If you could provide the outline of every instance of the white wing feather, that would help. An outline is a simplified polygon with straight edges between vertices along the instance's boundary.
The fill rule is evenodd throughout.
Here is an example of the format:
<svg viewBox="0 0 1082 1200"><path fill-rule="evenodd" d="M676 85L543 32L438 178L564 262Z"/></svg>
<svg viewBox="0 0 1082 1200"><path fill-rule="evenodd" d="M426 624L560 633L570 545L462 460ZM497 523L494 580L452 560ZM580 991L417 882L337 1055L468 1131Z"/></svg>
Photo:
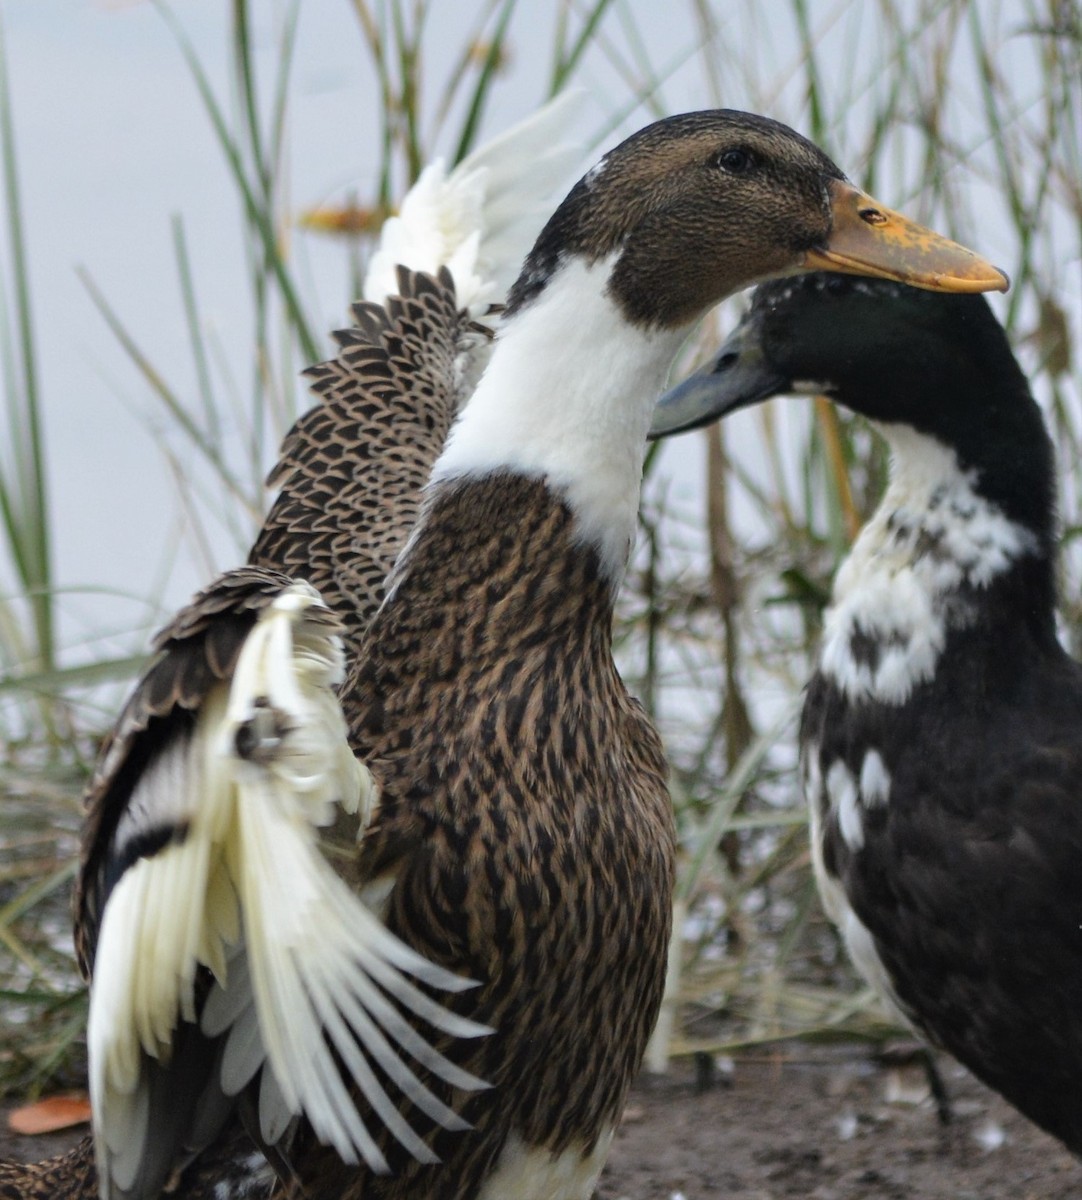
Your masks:
<svg viewBox="0 0 1082 1200"><path fill-rule="evenodd" d="M123 1194L133 1185L146 1135L147 1103L144 1056L168 1063L178 1018L196 1021L195 980L200 963L212 969L216 981L199 1018L206 1035L228 1034L221 1070L221 1089L234 1095L264 1066L260 1104L263 1137L274 1143L295 1115L306 1114L316 1133L351 1163L362 1158L375 1170L387 1170L385 1161L353 1102L335 1054L394 1136L422 1161L433 1161L432 1152L411 1129L371 1069L371 1060L417 1105L447 1128L465 1128L461 1118L429 1092L402 1058L404 1052L458 1088L486 1086L445 1059L403 1017L393 1001L453 1037L475 1037L490 1031L444 1009L413 985L408 976L452 993L473 985L420 957L389 932L320 856L317 829L333 821L337 805L359 814L362 831L377 800L373 778L349 750L344 719L334 689L343 673L341 641L308 614L324 608L315 590L303 583L287 588L264 610L243 646L232 678L209 693L190 736L174 739L145 773L130 800L141 811L176 811L178 791L190 806L182 837L129 867L110 894L100 928L88 1031L96 1138L105 1197L111 1179Z"/></svg>
<svg viewBox="0 0 1082 1200"><path fill-rule="evenodd" d="M363 288L364 299L382 303L397 290L396 265L432 273L447 265L453 274L459 304L476 320L484 316L490 303L501 302L549 213L565 192L568 178L584 157L584 144L567 135L584 103L586 92L569 88L522 122L473 152L448 173L442 160L434 160L423 171L401 203L399 214L384 222L378 247L370 261Z"/></svg>

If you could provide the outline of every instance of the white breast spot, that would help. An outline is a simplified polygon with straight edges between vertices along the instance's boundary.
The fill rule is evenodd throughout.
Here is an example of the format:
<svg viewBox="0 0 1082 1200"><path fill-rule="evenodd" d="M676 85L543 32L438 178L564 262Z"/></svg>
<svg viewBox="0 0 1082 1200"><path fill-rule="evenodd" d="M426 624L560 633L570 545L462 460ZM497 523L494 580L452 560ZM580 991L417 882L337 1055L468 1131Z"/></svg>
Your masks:
<svg viewBox="0 0 1082 1200"><path fill-rule="evenodd" d="M961 469L954 452L929 437L898 425L882 428L893 450L892 479L881 505L861 533L835 580L832 602L825 617L819 668L851 700L871 699L887 705L904 705L915 688L932 679L950 629L964 625L970 618L971 606L966 590L985 588L1022 556L1038 551L1036 537L979 494L975 473Z"/></svg>
<svg viewBox="0 0 1082 1200"><path fill-rule="evenodd" d="M867 809L886 804L889 798L891 783L890 775L878 750L871 749L866 752L863 760L860 775L859 789L861 802Z"/></svg>
<svg viewBox="0 0 1082 1200"><path fill-rule="evenodd" d="M832 808L837 818L842 838L853 852L862 848L864 843L864 834L859 803L859 794L856 780L843 761L837 759L827 771L826 785Z"/></svg>

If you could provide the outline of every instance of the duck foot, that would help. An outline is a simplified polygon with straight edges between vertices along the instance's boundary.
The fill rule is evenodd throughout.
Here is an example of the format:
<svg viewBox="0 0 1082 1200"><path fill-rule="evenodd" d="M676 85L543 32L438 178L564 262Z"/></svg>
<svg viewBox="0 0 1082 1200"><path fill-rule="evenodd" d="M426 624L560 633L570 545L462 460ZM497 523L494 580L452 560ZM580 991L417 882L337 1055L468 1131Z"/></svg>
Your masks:
<svg viewBox="0 0 1082 1200"><path fill-rule="evenodd" d="M934 1052L929 1047L923 1047L920 1056L931 1095L934 1101L938 1120L941 1126L949 1126L953 1119L953 1109L949 1093L937 1064Z"/></svg>

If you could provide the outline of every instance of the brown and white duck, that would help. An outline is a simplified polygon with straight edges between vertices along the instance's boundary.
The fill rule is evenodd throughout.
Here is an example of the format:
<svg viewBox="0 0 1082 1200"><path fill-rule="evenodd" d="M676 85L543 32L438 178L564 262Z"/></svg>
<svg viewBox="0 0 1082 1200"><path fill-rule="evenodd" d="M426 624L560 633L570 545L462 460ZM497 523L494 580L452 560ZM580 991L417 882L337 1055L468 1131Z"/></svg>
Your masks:
<svg viewBox="0 0 1082 1200"><path fill-rule="evenodd" d="M89 1041L103 1194L153 1194L166 1171L183 1195L200 1196L255 1185L268 1174L263 1155L231 1151L243 1142L230 1133L181 1172L233 1106L213 1081L251 1072L267 1039L284 1076L297 1076L296 1057L306 1055L307 1084L293 1085L293 1106L314 1106L342 1154L381 1161L345 1095L313 1018L313 1006L349 998L385 956L382 986L402 993L394 968L408 961L432 982L464 986L401 951L313 852L311 825L329 819L336 794L349 805L371 806L370 778L346 749L341 713L330 693L357 630L378 604L384 578L416 513L422 487L455 411L488 358L494 300L506 288L583 149L567 130L582 97L566 92L447 171L438 160L429 165L381 233L355 314L364 329L399 334L406 345L428 334L429 369L412 362L410 396L395 404L377 379L357 370L358 331L339 333L342 355L312 371L323 402L290 433L277 472L284 489L251 557L266 566L300 547L295 579L252 568L228 573L194 600L156 639L158 655L123 712L88 795L83 864L76 901L76 943L84 971L96 965ZM284 996L251 995L245 958L229 963L228 1005L220 994L206 1008L207 961L221 967L220 935L237 925L245 907L261 919L239 942L260 933ZM98 1195L89 1142L67 1157L29 1167L0 1163L0 1189L27 1196ZM176 1017L195 1000L204 1019L232 1022L234 1053L219 1066L199 1030ZM398 272L399 295L388 299L390 255L437 273L449 262L457 272L461 311L451 283ZM200 751L158 769L168 743L182 744L198 723ZM270 819L245 843L230 818L268 807ZM384 1033L425 1056L426 1044L384 1011ZM319 532L348 514L343 524L367 534L360 549ZM360 490L338 468L352 455L373 465ZM114 949L104 965L98 951L105 898ZM249 885L275 890L238 907L235 894L246 874ZM170 929L178 886L189 903L188 922ZM340 616L332 615L300 578L317 579ZM401 1136L426 1158L432 1156L393 1115ZM400 1082L416 1092L397 1053L390 1063ZM367 1013L354 1010L351 1027L372 1027ZM326 912L339 922L338 937L326 938ZM220 712L226 694L246 718ZM272 846L275 862L246 872ZM420 998L436 1020L448 1017ZM434 370L437 395L426 389ZM313 965L324 975L314 987Z"/></svg>
<svg viewBox="0 0 1082 1200"><path fill-rule="evenodd" d="M586 1200L591 1195L661 999L671 912L674 831L657 735L639 705L626 692L611 658L611 615L634 532L645 440L658 392L680 341L713 303L763 277L837 263L848 270L973 291L1003 285L1002 277L971 253L906 223L846 183L839 170L812 144L772 120L726 111L687 114L654 124L609 153L568 195L540 236L512 290L487 369L439 452L413 529L399 528L403 542L340 690L350 749L378 788L378 808L366 827L358 804L340 805L321 846L339 878L370 903L390 935L420 957L438 990L426 1022L394 1009L418 1029L422 1057L414 1064L415 1083L390 1060L368 1064L312 983L310 996L376 1151L352 1163L304 1104L282 1104L283 1081L265 1082L253 1131L281 1172L285 1194L370 1200ZM339 359L357 386L326 384L324 402L395 423L405 403L419 406L404 438L457 406L454 336L458 307L450 277L403 276L405 297L363 312ZM217 677L236 684L235 665L281 597L288 616L268 619L294 631L293 671L327 689L334 677L318 602L296 599L300 585L274 574L288 537L268 538L250 568L213 586L180 624L157 670L176 662L172 696L212 695ZM418 459L388 446L373 474L363 448L336 465L343 486L358 488L348 509L327 506L330 578L365 551L397 460L418 477ZM292 727L251 691L236 729L228 725L230 705L210 725L229 731L224 750L269 773L282 759ZM117 777L146 792L147 761L166 767L152 791L162 813L176 813L164 784L182 742L134 737ZM211 1054L229 1025L231 975L215 986L201 967L193 993L196 1024L189 1025ZM280 509L300 511L309 488L304 440L329 426L317 419L294 435ZM152 865L165 845L184 844L191 820L164 820L169 837L137 841ZM276 879L273 841L264 861L250 854L245 865L287 902L294 890ZM273 684L288 659L286 637L267 637L266 678ZM402 1000L401 977L371 963L363 935L355 956ZM336 751L339 779L305 782L341 797L353 770ZM105 854L84 874L84 898L101 892ZM398 1115L378 1107L372 1075L397 1098ZM233 929L202 925L201 944L219 937L231 953ZM264 1021L249 1023L262 1039L244 1069L267 1053ZM490 1036L462 1037L449 1021L495 1030ZM401 965L424 980L426 970L411 956ZM313 955L325 939L313 921ZM355 603L344 585L333 604ZM327 941L340 923L327 911Z"/></svg>

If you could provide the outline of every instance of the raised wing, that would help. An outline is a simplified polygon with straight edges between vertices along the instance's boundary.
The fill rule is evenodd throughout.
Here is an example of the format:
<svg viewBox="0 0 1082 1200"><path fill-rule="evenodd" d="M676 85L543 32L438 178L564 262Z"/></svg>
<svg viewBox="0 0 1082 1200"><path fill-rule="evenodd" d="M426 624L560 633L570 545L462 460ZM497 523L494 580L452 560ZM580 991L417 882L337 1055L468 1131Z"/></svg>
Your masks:
<svg viewBox="0 0 1082 1200"><path fill-rule="evenodd" d="M349 1096L339 1061L395 1137L423 1162L433 1155L403 1119L387 1088L398 1089L444 1127L463 1128L463 1121L422 1086L403 1054L461 1088L484 1086L439 1055L401 1014L400 1007L457 1038L477 1036L486 1030L447 1012L415 985L456 992L472 985L419 957L385 929L320 854L317 831L349 813L360 837L378 800L374 780L349 750L336 688L344 669L338 622L310 585L269 570L246 568L225 575L195 599L157 639L158 657L136 687L91 787L76 910L79 962L92 981L88 1038L94 1129L103 1196L154 1196L171 1171L211 1141L248 1085L258 1088L259 1137L274 1145L300 1113L345 1160L387 1166Z"/></svg>
<svg viewBox="0 0 1082 1200"><path fill-rule="evenodd" d="M585 153L584 144L569 132L582 110L587 94L584 89L570 88L561 93L537 111L471 153L449 172L440 159L428 164L404 198L398 214L386 220L380 232L380 243L369 263L363 286L363 299L381 305L398 290L398 268L434 273L446 267L455 279L459 304L473 320L484 318L491 304L502 302L540 230L560 200Z"/></svg>
<svg viewBox="0 0 1082 1200"><path fill-rule="evenodd" d="M280 490L250 555L250 563L273 567L310 582L345 625L348 662L359 653L360 635L382 600L385 579L416 520L425 483L444 444L459 402L456 362L472 343L491 336L458 311L453 280L445 270L436 277L400 270L399 294L389 297L385 306L365 301L354 306L355 327L335 334L339 355L306 371L320 403L300 417L283 444L280 461L267 482Z"/></svg>

